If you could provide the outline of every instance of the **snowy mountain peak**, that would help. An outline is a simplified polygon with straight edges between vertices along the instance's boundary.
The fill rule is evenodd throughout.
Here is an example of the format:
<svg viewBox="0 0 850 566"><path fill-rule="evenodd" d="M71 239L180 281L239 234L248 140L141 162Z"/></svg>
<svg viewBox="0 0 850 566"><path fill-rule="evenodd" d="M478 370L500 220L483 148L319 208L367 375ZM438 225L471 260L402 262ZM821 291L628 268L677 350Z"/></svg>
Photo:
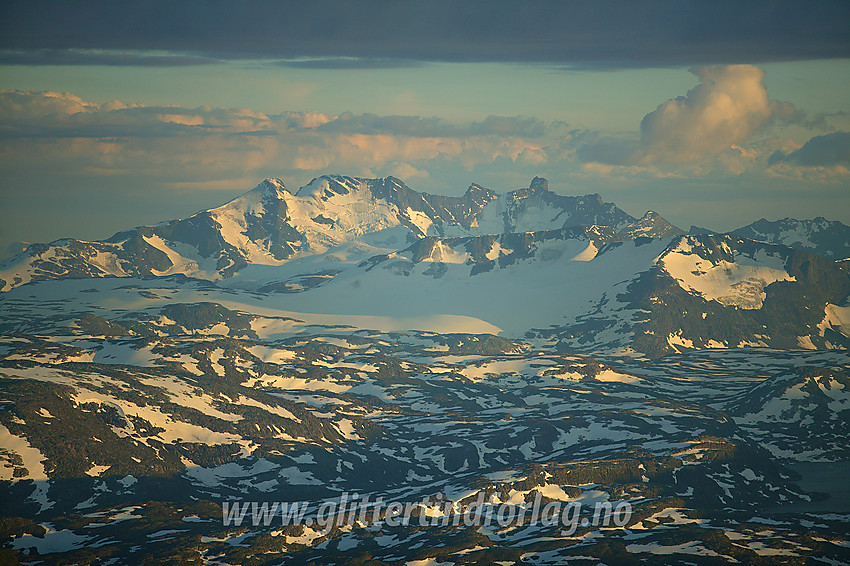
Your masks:
<svg viewBox="0 0 850 566"><path fill-rule="evenodd" d="M542 190L547 191L549 190L548 185L548 180L544 178L535 176L532 180L529 186L530 189L535 190Z"/></svg>
<svg viewBox="0 0 850 566"><path fill-rule="evenodd" d="M289 194L283 181L277 178L267 178L253 190L259 190L265 194L275 197L280 198L285 194Z"/></svg>
<svg viewBox="0 0 850 566"><path fill-rule="evenodd" d="M231 213L254 215L262 214L266 206L270 205L283 199L289 194L285 187L284 183L279 179L273 178L267 178L255 187L221 206L206 211L202 211L198 214L211 214L214 216L227 211Z"/></svg>
<svg viewBox="0 0 850 566"><path fill-rule="evenodd" d="M734 234L751 239L780 244L799 249L812 251L830 259L837 260L850 258L850 228L838 221L829 221L821 216L811 220L800 220L789 218L773 221L763 218L747 226L734 230Z"/></svg>
<svg viewBox="0 0 850 566"><path fill-rule="evenodd" d="M691 225L687 233L690 235L697 235L706 234L711 235L718 233L710 229L694 225Z"/></svg>
<svg viewBox="0 0 850 566"><path fill-rule="evenodd" d="M508 194L515 200L518 200L533 197L539 197L550 193L555 194L549 190L548 181L544 178L538 177L534 177L530 183L528 188L520 188Z"/></svg>
<svg viewBox="0 0 850 566"><path fill-rule="evenodd" d="M298 190L295 196L302 198L312 198L318 200L327 201L337 195L347 195L361 187L361 181L353 177L338 175L324 175L320 177L315 178L309 183Z"/></svg>
<svg viewBox="0 0 850 566"><path fill-rule="evenodd" d="M649 210L642 217L628 226L620 233L620 237L627 240L639 237L652 237L652 238L677 236L686 233L669 222L656 212Z"/></svg>
<svg viewBox="0 0 850 566"><path fill-rule="evenodd" d="M606 205L610 209L612 209L616 206L612 203L605 204L600 194L594 193L581 197L581 201L583 204Z"/></svg>
<svg viewBox="0 0 850 566"><path fill-rule="evenodd" d="M400 179L396 177L392 176L388 176L383 180L387 183L399 188L404 187L406 186L404 182Z"/></svg>

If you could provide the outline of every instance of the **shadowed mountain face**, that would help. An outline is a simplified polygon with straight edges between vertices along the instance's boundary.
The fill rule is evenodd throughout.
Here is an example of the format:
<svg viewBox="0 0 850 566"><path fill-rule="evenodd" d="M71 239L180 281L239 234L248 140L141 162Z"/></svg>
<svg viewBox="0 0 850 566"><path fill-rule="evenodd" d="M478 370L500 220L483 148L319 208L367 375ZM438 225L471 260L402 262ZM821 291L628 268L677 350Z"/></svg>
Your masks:
<svg viewBox="0 0 850 566"><path fill-rule="evenodd" d="M121 232L101 243L68 240L36 245L0 265L0 561L33 564L449 564L556 565L577 563L754 564L775 560L847 563L848 527L841 500L802 490L790 466L849 461L850 274L839 256L842 226L822 221L755 222L749 236L694 229L687 235L651 210L638 220L595 195L572 197L550 192L544 178L502 196L474 183L461 197L418 193L399 180L325 176L292 193L272 178L232 201L188 218ZM327 511L345 501L372 505L338 516Z"/></svg>

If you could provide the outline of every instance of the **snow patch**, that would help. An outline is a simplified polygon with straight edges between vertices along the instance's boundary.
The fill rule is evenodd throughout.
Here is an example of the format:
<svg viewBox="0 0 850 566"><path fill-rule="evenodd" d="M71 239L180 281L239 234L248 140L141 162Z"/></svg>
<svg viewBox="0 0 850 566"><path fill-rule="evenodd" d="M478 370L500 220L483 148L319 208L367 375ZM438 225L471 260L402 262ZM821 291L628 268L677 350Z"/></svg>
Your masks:
<svg viewBox="0 0 850 566"><path fill-rule="evenodd" d="M31 446L29 442L25 437L17 436L11 433L8 428L0 424L0 446L4 452L11 452L20 456L23 463L23 468L26 468L27 474L21 477L13 478L13 468L9 467L0 467L0 480L8 481L13 479L18 480L22 480L27 479L35 481L42 481L48 479L44 466L46 458L38 449Z"/></svg>
<svg viewBox="0 0 850 566"><path fill-rule="evenodd" d="M795 281L796 279L785 271L784 262L780 256L761 251L757 252L752 258L742 254L735 254L734 261L721 260L716 263L701 257L690 245L686 238L677 247L661 257L659 262L679 284L684 289L702 296L707 300L714 300L726 306L733 306L745 309L760 309L766 296L765 287L778 281Z"/></svg>

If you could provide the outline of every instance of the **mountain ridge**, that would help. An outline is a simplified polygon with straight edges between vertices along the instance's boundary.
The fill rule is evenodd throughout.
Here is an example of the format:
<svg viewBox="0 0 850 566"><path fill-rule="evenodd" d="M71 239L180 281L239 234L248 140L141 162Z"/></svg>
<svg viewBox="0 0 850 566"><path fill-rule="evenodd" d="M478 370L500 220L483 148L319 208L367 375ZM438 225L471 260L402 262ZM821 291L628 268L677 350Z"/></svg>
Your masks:
<svg viewBox="0 0 850 566"><path fill-rule="evenodd" d="M604 203L599 195L567 197L550 192L545 179L535 178L529 187L501 195L473 183L460 198L417 192L395 177L368 179L329 174L315 179L292 194L279 179L268 178L254 188L217 207L201 211L189 217L121 231L102 241L63 239L47 244L33 244L19 255L0 262L0 289L7 290L30 281L61 277L185 275L210 280L227 279L249 265L280 265L296 257L319 253L356 238L402 225L414 239L430 235L460 236L553 229L588 224L623 226L635 220L611 203Z"/></svg>
<svg viewBox="0 0 850 566"><path fill-rule="evenodd" d="M563 196L550 190L546 179L536 176L527 187L500 194L473 182L461 196L435 195L414 190L394 176L372 179L338 175L323 175L292 193L279 178L268 177L255 187L214 208L199 211L188 217L120 231L105 240L89 241L65 238L46 244L30 244L16 256L0 261L0 290L5 291L26 282L60 277L135 276L165 276L178 274L213 281L229 279L250 265L278 266L299 257L324 253L335 246L395 227L404 228L408 242L431 236L460 237L548 231L581 226L610 226L621 241L642 237L671 237L686 233L652 210L636 219L594 193L582 196ZM783 219L773 222L763 219L729 233L751 239L783 244L838 260L850 258L850 227L819 217L812 220ZM715 233L707 229L691 227L690 233Z"/></svg>
<svg viewBox="0 0 850 566"><path fill-rule="evenodd" d="M827 220L820 216L810 220L801 220L790 218L784 218L776 221L772 221L762 218L748 225L732 231L734 234L752 239L784 244L795 248L813 251L833 260L841 260L850 258L850 228L840 222Z"/></svg>

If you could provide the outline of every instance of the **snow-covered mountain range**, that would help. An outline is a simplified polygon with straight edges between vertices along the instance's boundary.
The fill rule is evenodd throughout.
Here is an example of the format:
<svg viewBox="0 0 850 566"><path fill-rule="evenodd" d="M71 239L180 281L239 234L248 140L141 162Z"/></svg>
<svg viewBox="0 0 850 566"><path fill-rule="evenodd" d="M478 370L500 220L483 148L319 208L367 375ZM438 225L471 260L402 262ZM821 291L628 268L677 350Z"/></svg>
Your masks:
<svg viewBox="0 0 850 566"><path fill-rule="evenodd" d="M295 259L318 254L365 236L380 234L394 228L403 228L410 239L428 236L500 234L554 229L586 225L602 225L618 229L627 228L635 219L597 195L566 197L550 192L544 179L536 178L528 188L500 195L473 183L461 198L419 193L395 178L365 179L342 176L319 177L293 194L277 179L267 179L255 188L220 207L200 212L188 218L120 232L102 242L67 240L30 246L24 253L0 265L2 291L30 281L62 277L119 276L162 276L179 274L210 280L227 279L249 265L278 266Z"/></svg>
<svg viewBox="0 0 850 566"><path fill-rule="evenodd" d="M570 197L550 192L546 179L534 178L528 187L500 195L473 183L460 198L418 193L396 178L368 179L325 175L291 194L278 179L269 179L226 204L183 219L124 231L102 242L63 240L44 245L32 245L22 254L0 264L0 283L6 292L35 281L100 277L186 277L209 281L232 291L267 294L266 303L287 311L320 313L330 316L367 316L403 319L421 329L430 329L429 316L446 315L478 320L483 328L511 337L533 337L569 350L634 352L654 356L690 349L712 347L847 348L850 278L842 263L833 261L850 241L848 227L824 220L759 222L726 235L686 234L652 210L638 220L597 195Z"/></svg>

